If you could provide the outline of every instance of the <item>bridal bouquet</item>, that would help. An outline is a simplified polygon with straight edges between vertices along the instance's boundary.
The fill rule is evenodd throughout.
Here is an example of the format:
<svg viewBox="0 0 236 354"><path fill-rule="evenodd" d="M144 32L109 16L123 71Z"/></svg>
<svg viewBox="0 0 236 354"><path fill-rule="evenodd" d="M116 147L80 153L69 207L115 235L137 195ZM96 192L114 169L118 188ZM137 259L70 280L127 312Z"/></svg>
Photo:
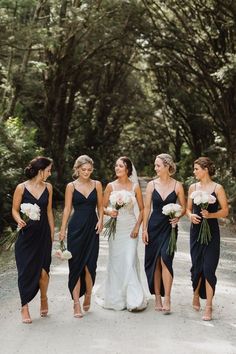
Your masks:
<svg viewBox="0 0 236 354"><path fill-rule="evenodd" d="M61 259L62 260L68 260L72 258L72 255L70 251L68 251L64 242L65 241L60 241L60 244L59 249L53 249L52 252L52 256L55 256Z"/></svg>
<svg viewBox="0 0 236 354"><path fill-rule="evenodd" d="M34 220L35 221L40 220L40 207L36 204L26 203L22 203L20 206L20 211L22 215L22 219L26 222L30 220ZM13 232L9 233L6 237L2 237L0 240L0 247L2 247L8 250L10 249L17 239L18 233L21 228L17 227L17 232Z"/></svg>
<svg viewBox="0 0 236 354"><path fill-rule="evenodd" d="M169 203L162 208L162 213L165 215L169 216L170 219L172 219L180 216L182 211L181 205L173 203ZM175 230L176 225L170 225L172 226L170 238L167 251L167 254L172 255L177 249L177 239L176 228Z"/></svg>
<svg viewBox="0 0 236 354"><path fill-rule="evenodd" d="M113 191L111 194L109 199L110 203L110 210L118 210L124 207L131 202L132 198L131 192L124 190L121 191ZM104 236L108 236L108 240L112 235L114 240L116 230L117 218L111 217L104 225L105 230L104 232Z"/></svg>
<svg viewBox="0 0 236 354"><path fill-rule="evenodd" d="M215 203L216 199L215 197L208 193L203 191L195 191L191 193L190 198L193 199L194 204L199 205L202 210L206 210L207 209L209 204L211 204ZM200 241L201 244L208 244L211 240L212 237L211 234L210 228L208 222L206 218L203 218L202 220L197 241Z"/></svg>

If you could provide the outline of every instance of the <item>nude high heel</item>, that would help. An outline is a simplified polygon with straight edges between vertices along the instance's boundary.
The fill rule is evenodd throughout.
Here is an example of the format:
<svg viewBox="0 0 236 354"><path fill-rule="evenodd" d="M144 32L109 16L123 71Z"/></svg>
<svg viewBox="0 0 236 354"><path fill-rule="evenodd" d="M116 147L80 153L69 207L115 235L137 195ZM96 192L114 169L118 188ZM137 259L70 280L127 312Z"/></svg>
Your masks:
<svg viewBox="0 0 236 354"><path fill-rule="evenodd" d="M203 321L211 321L212 319L212 306L210 305L206 305L203 317L202 318Z"/></svg>
<svg viewBox="0 0 236 354"><path fill-rule="evenodd" d="M154 295L156 296L155 303L155 311L161 311L163 310L162 299L160 294L156 294L158 295Z"/></svg>
<svg viewBox="0 0 236 354"><path fill-rule="evenodd" d="M164 304L162 310L163 314L167 315L171 313L171 309L170 306L171 302L170 300L170 296L165 296L164 300Z"/></svg>
<svg viewBox="0 0 236 354"><path fill-rule="evenodd" d="M199 295L194 294L193 297L192 306L195 311L200 311L200 304Z"/></svg>
<svg viewBox="0 0 236 354"><path fill-rule="evenodd" d="M43 317L47 317L48 313L48 304L47 299L48 301L47 297L43 297L43 299L42 296L40 299L41 301L40 316ZM43 303L46 306L42 306ZM44 309L41 308L44 307Z"/></svg>
<svg viewBox="0 0 236 354"><path fill-rule="evenodd" d="M90 308L91 300L91 294L87 294L85 293L84 298L83 309L86 313ZM89 301L86 301L87 300Z"/></svg>
<svg viewBox="0 0 236 354"><path fill-rule="evenodd" d="M74 302L74 317L77 318L83 318L83 314L82 314L80 306L80 302L78 301L79 302ZM79 311L76 311L76 307L78 307L75 305L79 305L78 308L79 306Z"/></svg>

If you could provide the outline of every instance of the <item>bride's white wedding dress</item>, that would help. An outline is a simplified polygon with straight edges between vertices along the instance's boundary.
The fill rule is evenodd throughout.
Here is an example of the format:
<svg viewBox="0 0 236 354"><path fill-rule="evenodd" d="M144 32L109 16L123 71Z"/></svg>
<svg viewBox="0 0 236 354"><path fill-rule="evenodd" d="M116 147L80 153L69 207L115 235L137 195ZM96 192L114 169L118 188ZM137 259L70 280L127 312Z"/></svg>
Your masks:
<svg viewBox="0 0 236 354"><path fill-rule="evenodd" d="M103 288L104 292L103 296L97 294L96 301L105 308L117 310L129 309L130 311L135 310L140 310L146 308L147 304L140 278L138 254L137 255L138 238L131 238L130 235L137 221L134 211L134 205L136 200L134 191L135 185L133 185L132 191L127 192L131 194L130 202L120 209L117 216L116 233L114 238L111 236L109 240L109 255L105 285ZM112 183L113 192L111 194L121 192L114 190L114 184ZM101 289L97 292L101 294Z"/></svg>

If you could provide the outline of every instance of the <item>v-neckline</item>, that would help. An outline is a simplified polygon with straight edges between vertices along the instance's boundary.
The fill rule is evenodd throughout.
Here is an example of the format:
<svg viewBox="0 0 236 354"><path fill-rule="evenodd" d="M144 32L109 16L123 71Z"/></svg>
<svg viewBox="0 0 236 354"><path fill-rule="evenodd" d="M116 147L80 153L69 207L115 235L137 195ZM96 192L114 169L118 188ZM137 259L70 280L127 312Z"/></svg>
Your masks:
<svg viewBox="0 0 236 354"><path fill-rule="evenodd" d="M82 195L85 199L88 199L91 194L95 189L95 186L91 191L87 196L87 197L81 192L77 189L75 187L75 191L76 191Z"/></svg>
<svg viewBox="0 0 236 354"><path fill-rule="evenodd" d="M165 202L170 195L174 192L176 191L174 190L172 191L167 195L165 199L162 198L160 194L155 187L154 189L159 195L163 203L164 202Z"/></svg>
<svg viewBox="0 0 236 354"><path fill-rule="evenodd" d="M37 198L30 192L26 186L25 187L25 188L30 195L31 193L31 195L35 200L39 201L42 196L47 188L46 186L45 188L39 197L40 198Z"/></svg>

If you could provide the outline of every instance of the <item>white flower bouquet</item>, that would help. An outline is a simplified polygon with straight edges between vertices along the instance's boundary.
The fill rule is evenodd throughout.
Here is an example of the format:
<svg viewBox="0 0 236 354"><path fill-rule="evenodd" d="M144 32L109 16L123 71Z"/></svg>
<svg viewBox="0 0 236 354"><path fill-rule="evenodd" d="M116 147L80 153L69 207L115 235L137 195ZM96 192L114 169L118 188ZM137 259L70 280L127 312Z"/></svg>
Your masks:
<svg viewBox="0 0 236 354"><path fill-rule="evenodd" d="M113 191L110 196L109 201L111 206L107 209L109 210L118 210L128 205L132 200L132 196L130 192L128 191L123 190L121 191ZM112 235L114 240L116 230L117 218L111 217L104 225L104 233L103 231L104 236L108 236L108 240Z"/></svg>
<svg viewBox="0 0 236 354"><path fill-rule="evenodd" d="M52 252L52 256L56 256L56 257L61 259L62 260L68 260L72 258L72 255L70 251L68 251L64 242L65 241L60 241L60 245L58 249L53 249Z"/></svg>
<svg viewBox="0 0 236 354"><path fill-rule="evenodd" d="M30 219L36 221L40 220L40 207L36 204L26 203L22 203L20 206L20 211L22 215L22 219L27 223ZM15 242L17 238L19 232L21 228L17 226L17 232L14 232L8 233L6 237L2 237L0 240L0 247L3 247L4 249L9 250Z"/></svg>
<svg viewBox="0 0 236 354"><path fill-rule="evenodd" d="M214 196L209 193L202 191L195 191L191 193L190 198L193 199L194 204L198 205L203 210L207 210L209 204L211 204L215 203L216 199ZM203 218L202 220L197 241L200 241L201 244L208 244L211 240L212 237L211 234L210 228L208 222L206 218Z"/></svg>
<svg viewBox="0 0 236 354"><path fill-rule="evenodd" d="M162 208L162 213L165 215L169 216L170 219L172 219L180 216L182 212L182 207L178 204L173 203L169 203ZM172 255L177 249L177 236L175 226L177 225L170 225L172 226L170 238L167 251L167 254Z"/></svg>

